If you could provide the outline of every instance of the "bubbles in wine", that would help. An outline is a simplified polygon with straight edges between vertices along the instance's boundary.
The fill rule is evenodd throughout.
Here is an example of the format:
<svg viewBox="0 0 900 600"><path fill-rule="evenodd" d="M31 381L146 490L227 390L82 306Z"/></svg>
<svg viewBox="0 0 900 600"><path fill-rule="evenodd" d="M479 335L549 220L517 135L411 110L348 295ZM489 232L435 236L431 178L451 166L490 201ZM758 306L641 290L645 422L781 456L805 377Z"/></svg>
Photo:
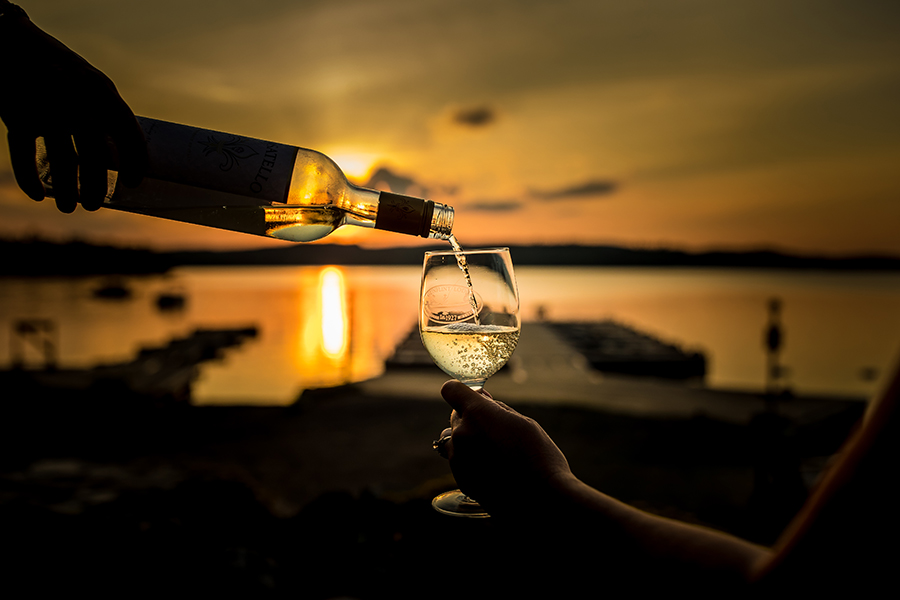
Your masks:
<svg viewBox="0 0 900 600"><path fill-rule="evenodd" d="M448 374L462 381L484 381L498 371L509 359L516 347L519 337L519 328L487 325L465 322L426 328L421 332L423 343L437 365Z"/></svg>

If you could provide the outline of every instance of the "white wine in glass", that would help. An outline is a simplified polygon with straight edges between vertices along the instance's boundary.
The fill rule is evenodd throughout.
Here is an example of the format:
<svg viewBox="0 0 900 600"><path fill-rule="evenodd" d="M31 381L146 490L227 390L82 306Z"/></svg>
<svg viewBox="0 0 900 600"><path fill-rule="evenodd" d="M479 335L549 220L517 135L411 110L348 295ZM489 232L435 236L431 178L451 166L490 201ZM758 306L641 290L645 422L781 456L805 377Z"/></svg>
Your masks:
<svg viewBox="0 0 900 600"><path fill-rule="evenodd" d="M477 391L482 389L487 379L506 364L516 347L521 329L517 286L508 247L487 249L426 252L424 262L420 297L419 328L423 344L437 365L449 375ZM478 503L456 489L440 495L432 501L434 508L440 512L456 516L479 517L489 516Z"/></svg>

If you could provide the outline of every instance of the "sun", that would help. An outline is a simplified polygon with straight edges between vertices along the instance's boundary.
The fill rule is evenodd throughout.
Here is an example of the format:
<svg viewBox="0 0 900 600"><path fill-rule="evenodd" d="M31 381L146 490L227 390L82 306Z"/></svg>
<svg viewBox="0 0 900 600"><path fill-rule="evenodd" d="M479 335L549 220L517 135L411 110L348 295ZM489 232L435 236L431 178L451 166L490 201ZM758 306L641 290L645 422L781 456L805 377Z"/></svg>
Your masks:
<svg viewBox="0 0 900 600"><path fill-rule="evenodd" d="M356 182L364 182L369 179L374 166L382 157L373 153L368 153L345 149L335 149L325 152L341 169L348 178Z"/></svg>

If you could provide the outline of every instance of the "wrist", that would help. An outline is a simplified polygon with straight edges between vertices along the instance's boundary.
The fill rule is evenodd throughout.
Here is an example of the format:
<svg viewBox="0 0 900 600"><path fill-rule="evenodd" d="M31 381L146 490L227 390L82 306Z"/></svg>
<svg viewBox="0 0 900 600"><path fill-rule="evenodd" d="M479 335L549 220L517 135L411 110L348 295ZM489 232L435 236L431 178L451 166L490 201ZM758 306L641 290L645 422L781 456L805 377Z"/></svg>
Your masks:
<svg viewBox="0 0 900 600"><path fill-rule="evenodd" d="M571 471L556 473L547 479L541 489L535 490L535 494L554 516L554 519L580 519L586 516L593 518L597 516L597 496L602 496L599 492L579 479Z"/></svg>
<svg viewBox="0 0 900 600"><path fill-rule="evenodd" d="M566 472L560 472L553 475L548 479L548 487L553 495L561 499L571 498L576 495L579 488L584 485L570 470Z"/></svg>

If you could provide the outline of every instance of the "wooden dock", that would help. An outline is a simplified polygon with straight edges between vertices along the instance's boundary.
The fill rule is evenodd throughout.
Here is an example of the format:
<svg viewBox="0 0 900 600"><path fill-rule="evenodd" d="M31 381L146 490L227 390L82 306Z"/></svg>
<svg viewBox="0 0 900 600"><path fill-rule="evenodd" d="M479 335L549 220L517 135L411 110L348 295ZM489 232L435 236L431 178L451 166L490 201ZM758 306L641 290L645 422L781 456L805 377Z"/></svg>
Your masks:
<svg viewBox="0 0 900 600"><path fill-rule="evenodd" d="M604 372L598 371L580 351L559 333L551 322L525 322L519 344L508 365L489 380L486 387L495 397L518 409L528 406L583 408L633 417L660 419L689 419L698 415L734 424L747 425L756 416L769 410L766 393L743 390L711 389L697 378L680 379L663 376L635 376L616 371ZM399 347L383 376L354 385L366 396L381 398L424 398L440 403L439 388L450 377L433 364L418 339L417 332ZM796 396L780 404L777 412L797 423L811 423L826 420L847 410L857 416L865 406L865 398ZM400 363L396 357L403 357L405 362Z"/></svg>
<svg viewBox="0 0 900 600"><path fill-rule="evenodd" d="M190 401L191 384L199 374L199 364L220 358L226 348L237 346L258 335L255 327L232 329L197 329L187 336L171 340L166 346L140 349L132 361L96 366L84 369L59 368L52 364L40 369L14 368L0 372L0 390L5 399L28 402L37 398L60 396L70 399L74 397L89 401L102 401L115 397L123 401L166 403L186 403Z"/></svg>
<svg viewBox="0 0 900 600"><path fill-rule="evenodd" d="M580 354L591 368L601 373L610 373L680 380L702 380L706 373L706 358L701 352L687 352L675 346L616 322L605 320L597 322L550 322L541 324L548 329L575 353ZM435 365L421 342L418 331L414 329L398 346L386 364L387 369L431 368Z"/></svg>
<svg viewBox="0 0 900 600"><path fill-rule="evenodd" d="M585 358L593 369L603 373L656 377L679 380L697 379L702 380L706 374L706 356L700 352L691 352L644 333L610 320L594 322L556 322L547 324L551 329Z"/></svg>

